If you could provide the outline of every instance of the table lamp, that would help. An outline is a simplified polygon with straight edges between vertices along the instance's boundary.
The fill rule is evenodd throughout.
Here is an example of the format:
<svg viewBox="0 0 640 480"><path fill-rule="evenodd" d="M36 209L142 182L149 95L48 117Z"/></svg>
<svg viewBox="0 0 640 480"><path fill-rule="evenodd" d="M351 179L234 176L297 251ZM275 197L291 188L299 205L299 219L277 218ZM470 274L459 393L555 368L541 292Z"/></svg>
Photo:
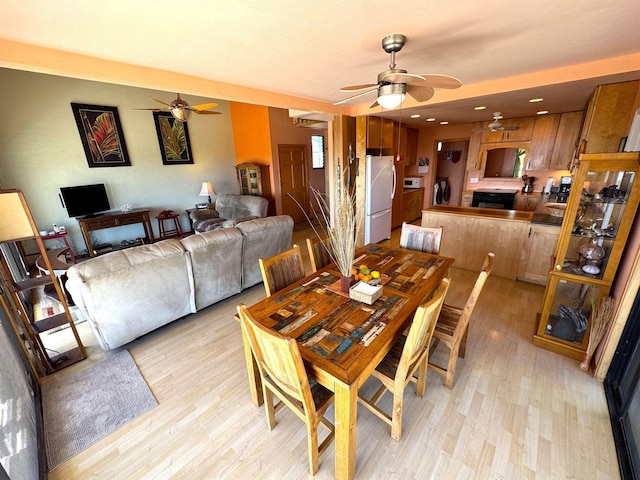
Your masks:
<svg viewBox="0 0 640 480"><path fill-rule="evenodd" d="M216 195L216 193L211 182L202 182L202 185L201 190L199 194L201 196L207 196L208 198L208 202L209 208L211 205L211 195Z"/></svg>

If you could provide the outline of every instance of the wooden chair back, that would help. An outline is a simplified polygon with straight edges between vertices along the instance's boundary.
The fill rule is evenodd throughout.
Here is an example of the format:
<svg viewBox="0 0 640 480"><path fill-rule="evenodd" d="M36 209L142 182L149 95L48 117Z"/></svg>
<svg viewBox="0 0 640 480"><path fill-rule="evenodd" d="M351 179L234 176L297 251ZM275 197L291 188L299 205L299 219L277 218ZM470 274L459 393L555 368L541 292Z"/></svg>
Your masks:
<svg viewBox="0 0 640 480"><path fill-rule="evenodd" d="M489 252L484 262L481 270L463 308L444 304L442 308L434 334L435 341L431 348L432 352L441 341L450 349L447 369L430 362L429 366L432 370L445 375L445 386L452 389L458 357L464 358L466 351L466 344L470 320L481 292L492 269L495 256L494 252Z"/></svg>
<svg viewBox="0 0 640 480"><path fill-rule="evenodd" d="M416 395L422 397L425 391L429 348L437 320L450 284L450 279L444 278L437 291L431 299L419 307L415 312L412 324L406 337L402 337L394 344L389 352L378 365L372 375L383 384L369 399L359 395L358 400L361 404L381 419L391 426L391 435L393 439L400 441L402 430L403 392L410 381L416 383ZM390 415L377 405L387 390L393 395L392 411ZM413 375L418 371L417 378Z"/></svg>
<svg viewBox="0 0 640 480"><path fill-rule="evenodd" d="M292 248L265 259L259 258L259 264L264 284L267 297L305 277L302 255L299 246L294 244Z"/></svg>
<svg viewBox="0 0 640 480"><path fill-rule="evenodd" d="M306 411L315 415L315 409L307 375L297 343L294 339L285 336L275 331L267 329L253 318L244 305L239 305L238 309L241 325L250 345L255 359L263 378L290 397L300 402Z"/></svg>
<svg viewBox="0 0 640 480"><path fill-rule="evenodd" d="M249 344L260 373L268 428L273 429L276 423L275 414L283 404L287 406L307 425L309 470L313 476L319 468L319 456L329 447L334 437L334 425L324 417L325 412L333 403L333 393L316 382L310 382L296 340L264 327L250 314L245 305L240 304L237 309L243 333ZM320 445L318 445L318 425L322 425L329 432ZM279 398L280 402L274 406L273 395Z"/></svg>
<svg viewBox="0 0 640 480"><path fill-rule="evenodd" d="M331 247L327 244L326 239L322 239L317 237L307 238L306 240L312 271L315 272L323 268L333 262L333 261L327 249Z"/></svg>
<svg viewBox="0 0 640 480"><path fill-rule="evenodd" d="M426 227L410 224L403 222L400 239L400 247L432 254L439 254L443 233L443 227Z"/></svg>

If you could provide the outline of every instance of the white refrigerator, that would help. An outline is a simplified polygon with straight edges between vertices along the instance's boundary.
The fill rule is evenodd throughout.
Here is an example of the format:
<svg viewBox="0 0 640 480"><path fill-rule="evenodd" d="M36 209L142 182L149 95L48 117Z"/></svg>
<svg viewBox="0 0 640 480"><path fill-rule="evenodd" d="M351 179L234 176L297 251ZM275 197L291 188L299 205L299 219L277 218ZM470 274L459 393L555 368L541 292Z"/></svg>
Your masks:
<svg viewBox="0 0 640 480"><path fill-rule="evenodd" d="M396 183L394 156L378 156L366 155L365 190L365 244L374 243L390 238L391 234L392 201L395 193Z"/></svg>

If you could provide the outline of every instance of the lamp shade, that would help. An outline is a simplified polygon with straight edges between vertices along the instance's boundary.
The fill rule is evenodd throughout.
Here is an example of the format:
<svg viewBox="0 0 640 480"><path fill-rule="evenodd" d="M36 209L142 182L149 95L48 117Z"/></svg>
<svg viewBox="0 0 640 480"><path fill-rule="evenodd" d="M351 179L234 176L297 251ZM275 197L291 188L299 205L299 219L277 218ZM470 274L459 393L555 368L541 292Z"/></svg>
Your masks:
<svg viewBox="0 0 640 480"><path fill-rule="evenodd" d="M402 104L406 96L406 84L389 84L378 87L378 96L377 100L378 104L387 109L392 109L396 108Z"/></svg>
<svg viewBox="0 0 640 480"><path fill-rule="evenodd" d="M182 122L186 122L190 117L192 113L190 109L182 107L176 107L171 109L171 113L173 117Z"/></svg>
<svg viewBox="0 0 640 480"><path fill-rule="evenodd" d="M202 182L202 185L201 190L199 194L201 196L207 196L216 195L216 193L213 187L212 182Z"/></svg>

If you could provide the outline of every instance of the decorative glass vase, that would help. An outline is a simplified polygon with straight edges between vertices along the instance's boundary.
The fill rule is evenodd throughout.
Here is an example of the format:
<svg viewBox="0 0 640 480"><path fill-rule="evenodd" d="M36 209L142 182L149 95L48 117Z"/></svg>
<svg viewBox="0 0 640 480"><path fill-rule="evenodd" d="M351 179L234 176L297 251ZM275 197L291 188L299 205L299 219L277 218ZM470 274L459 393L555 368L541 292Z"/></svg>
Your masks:
<svg viewBox="0 0 640 480"><path fill-rule="evenodd" d="M605 250L598 243L598 237L592 237L590 242L583 245L578 249L578 254L585 259L585 264L582 268L583 271L590 274L596 274L600 272L600 268L596 265L605 255Z"/></svg>

